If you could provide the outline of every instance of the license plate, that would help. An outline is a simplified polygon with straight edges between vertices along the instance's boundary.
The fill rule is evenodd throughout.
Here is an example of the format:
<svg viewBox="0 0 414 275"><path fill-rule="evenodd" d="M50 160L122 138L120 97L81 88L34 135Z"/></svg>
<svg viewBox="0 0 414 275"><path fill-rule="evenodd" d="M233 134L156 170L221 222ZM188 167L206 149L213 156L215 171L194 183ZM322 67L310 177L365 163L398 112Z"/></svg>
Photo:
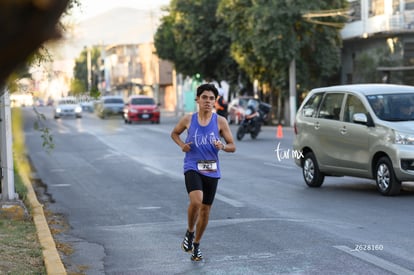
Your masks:
<svg viewBox="0 0 414 275"><path fill-rule="evenodd" d="M148 119L149 118L149 114L142 114L142 118L144 119Z"/></svg>

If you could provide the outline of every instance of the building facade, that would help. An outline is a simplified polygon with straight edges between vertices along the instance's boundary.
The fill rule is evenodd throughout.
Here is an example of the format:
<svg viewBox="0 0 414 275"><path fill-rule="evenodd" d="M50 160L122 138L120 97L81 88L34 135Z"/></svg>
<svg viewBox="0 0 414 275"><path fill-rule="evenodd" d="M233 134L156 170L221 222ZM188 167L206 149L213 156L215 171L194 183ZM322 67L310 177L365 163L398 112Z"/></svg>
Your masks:
<svg viewBox="0 0 414 275"><path fill-rule="evenodd" d="M159 59L155 53L156 51L153 43L143 43L141 44L125 44L108 46L102 50L102 55L101 80L99 86L102 94L122 95L125 99L129 96L139 94L148 95L154 97L159 104L166 110L174 110L176 103L176 98L173 86L173 67L171 63L167 61Z"/></svg>
<svg viewBox="0 0 414 275"><path fill-rule="evenodd" d="M341 82L344 84L374 82L381 82L414 85L414 0L349 0L350 10L348 21L344 28L340 31L343 40L342 59Z"/></svg>

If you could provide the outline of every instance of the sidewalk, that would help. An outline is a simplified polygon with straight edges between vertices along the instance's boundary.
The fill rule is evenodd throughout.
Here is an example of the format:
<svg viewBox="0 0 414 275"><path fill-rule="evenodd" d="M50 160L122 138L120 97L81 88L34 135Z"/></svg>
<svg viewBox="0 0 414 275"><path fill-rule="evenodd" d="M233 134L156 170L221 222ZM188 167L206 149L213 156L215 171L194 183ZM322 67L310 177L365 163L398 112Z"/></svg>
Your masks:
<svg viewBox="0 0 414 275"><path fill-rule="evenodd" d="M47 274L54 275L66 275L67 273L57 250L55 242L52 235L43 210L43 206L39 202L36 195L32 184L29 178L30 172L30 165L27 159L20 159L20 160L16 162L16 167L19 174L23 182L27 189L27 198L29 202L39 241L42 247L43 256Z"/></svg>

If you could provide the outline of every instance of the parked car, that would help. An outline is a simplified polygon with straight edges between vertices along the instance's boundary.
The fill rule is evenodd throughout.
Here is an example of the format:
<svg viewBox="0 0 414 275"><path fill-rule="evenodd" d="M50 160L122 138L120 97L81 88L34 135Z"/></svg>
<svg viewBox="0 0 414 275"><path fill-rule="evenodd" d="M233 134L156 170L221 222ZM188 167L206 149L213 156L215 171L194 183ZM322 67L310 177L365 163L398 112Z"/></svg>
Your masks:
<svg viewBox="0 0 414 275"><path fill-rule="evenodd" d="M414 91L414 87L409 86L386 84L361 84L357 85L348 85L314 89L306 96L297 113L295 123L295 136L293 146L296 164L302 168L303 176L306 184L311 187L319 187L323 184L325 176L347 176L374 179L379 192L384 195L395 195L399 193L402 181L414 181ZM404 108L408 110L404 114Z"/></svg>
<svg viewBox="0 0 414 275"><path fill-rule="evenodd" d="M111 95L109 96L102 96L94 105L94 109L97 115L103 119L104 119L111 116L115 116L120 115L118 116L122 117L124 106L124 101L122 96Z"/></svg>
<svg viewBox="0 0 414 275"><path fill-rule="evenodd" d="M129 123L141 121L148 121L159 124L160 122L160 107L159 109L160 104L156 104L156 103L153 97L142 95L134 95L129 97L124 109L124 119L125 123Z"/></svg>
<svg viewBox="0 0 414 275"><path fill-rule="evenodd" d="M92 113L94 110L94 102L91 100L85 100L81 102L80 103L80 104L82 108L83 111Z"/></svg>
<svg viewBox="0 0 414 275"><path fill-rule="evenodd" d="M247 105L249 100L254 98L250 96L240 96L242 97L237 97L232 100L231 101L228 105L228 120L230 124L240 124L241 122L244 118L246 109L247 109ZM260 100L254 99L258 101Z"/></svg>
<svg viewBox="0 0 414 275"><path fill-rule="evenodd" d="M56 101L55 105L54 106L53 115L55 119L57 119L63 117L68 117L73 116L71 117L81 118L82 116L82 109L80 105L74 97L65 97Z"/></svg>

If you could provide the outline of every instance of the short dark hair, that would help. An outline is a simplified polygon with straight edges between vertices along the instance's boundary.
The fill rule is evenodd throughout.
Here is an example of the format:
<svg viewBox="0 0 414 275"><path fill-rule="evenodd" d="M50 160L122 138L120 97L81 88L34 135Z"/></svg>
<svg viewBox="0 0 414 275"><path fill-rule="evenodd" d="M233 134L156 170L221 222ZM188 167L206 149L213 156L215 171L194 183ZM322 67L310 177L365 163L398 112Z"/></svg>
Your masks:
<svg viewBox="0 0 414 275"><path fill-rule="evenodd" d="M201 95L204 91L212 91L214 94L216 99L218 96L218 91L216 87L212 84L207 83L200 85L197 89L197 94L196 92L197 97Z"/></svg>

